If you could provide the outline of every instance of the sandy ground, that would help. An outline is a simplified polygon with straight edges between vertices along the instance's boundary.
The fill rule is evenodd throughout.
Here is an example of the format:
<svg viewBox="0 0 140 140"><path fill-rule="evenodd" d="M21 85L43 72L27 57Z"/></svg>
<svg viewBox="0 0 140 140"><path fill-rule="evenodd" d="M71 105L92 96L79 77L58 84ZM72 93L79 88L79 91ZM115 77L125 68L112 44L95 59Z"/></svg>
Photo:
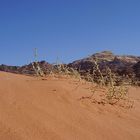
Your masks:
<svg viewBox="0 0 140 140"><path fill-rule="evenodd" d="M0 140L140 140L140 88L130 88L130 96L134 101L134 105L132 109L128 109L117 106L107 105L101 105L89 102L88 100L79 100L81 97L90 95L89 84L80 83L77 81L72 79L58 78L48 78L47 80L43 80L36 78L21 75L17 75L8 73L0 72Z"/></svg>

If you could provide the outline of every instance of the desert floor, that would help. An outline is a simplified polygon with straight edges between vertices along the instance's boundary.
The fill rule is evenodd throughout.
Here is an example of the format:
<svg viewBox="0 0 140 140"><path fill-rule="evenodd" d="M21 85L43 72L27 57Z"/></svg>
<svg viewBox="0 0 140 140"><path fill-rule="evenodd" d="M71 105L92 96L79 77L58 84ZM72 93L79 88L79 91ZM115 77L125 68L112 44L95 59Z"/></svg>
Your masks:
<svg viewBox="0 0 140 140"><path fill-rule="evenodd" d="M75 79L67 78L58 78L48 77L47 79L43 79L39 78L0 72L0 140L140 140L140 88L131 87L129 91L129 96L134 102L133 108L129 108L115 105L113 106L108 104L104 105L92 102L88 99L84 99L80 100L80 98L88 96L92 94L89 88L90 84L89 83L79 82ZM100 92L105 92L101 90Z"/></svg>

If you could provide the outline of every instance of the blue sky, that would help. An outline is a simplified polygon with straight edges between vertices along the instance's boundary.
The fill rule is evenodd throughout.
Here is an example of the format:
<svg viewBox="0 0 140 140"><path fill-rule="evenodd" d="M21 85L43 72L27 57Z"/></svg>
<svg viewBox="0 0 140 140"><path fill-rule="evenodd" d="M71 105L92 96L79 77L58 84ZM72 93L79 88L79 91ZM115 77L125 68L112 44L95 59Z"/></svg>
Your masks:
<svg viewBox="0 0 140 140"><path fill-rule="evenodd" d="M22 65L33 61L33 51L35 47L38 48L39 60L45 60L49 62L55 62L57 57L63 62L67 63L80 58L85 57L91 54L105 50L110 50L117 54L132 54L140 56L140 0L0 0L0 64L4 63L10 65Z"/></svg>

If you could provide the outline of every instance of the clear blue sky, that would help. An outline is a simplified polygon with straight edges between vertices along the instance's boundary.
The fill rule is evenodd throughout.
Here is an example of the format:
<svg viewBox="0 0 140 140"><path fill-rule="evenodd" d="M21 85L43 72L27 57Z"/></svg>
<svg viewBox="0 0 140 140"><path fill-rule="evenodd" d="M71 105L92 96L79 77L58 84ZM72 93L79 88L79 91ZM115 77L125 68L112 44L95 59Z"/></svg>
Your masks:
<svg viewBox="0 0 140 140"><path fill-rule="evenodd" d="M85 57L96 52L106 50L110 50L117 54L129 54L140 55L140 0L0 0L0 64L20 65L28 63L33 60L33 48L37 47L39 51L39 60L46 60L50 62L55 62L57 57L62 61L67 63L80 58Z"/></svg>

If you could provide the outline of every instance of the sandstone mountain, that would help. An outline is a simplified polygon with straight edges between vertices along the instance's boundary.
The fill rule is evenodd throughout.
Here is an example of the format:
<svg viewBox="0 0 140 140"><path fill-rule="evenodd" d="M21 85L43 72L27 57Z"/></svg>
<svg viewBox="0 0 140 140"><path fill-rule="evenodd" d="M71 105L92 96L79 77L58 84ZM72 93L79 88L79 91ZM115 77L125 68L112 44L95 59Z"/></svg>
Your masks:
<svg viewBox="0 0 140 140"><path fill-rule="evenodd" d="M103 73L105 76L106 74L105 72L107 68L110 68L112 72L116 74L119 78L120 80L120 77L126 79L126 77L132 80L133 81L139 80L140 82L140 56L124 55L116 55L109 51L103 51L103 52L92 54L94 55L89 56L89 57L74 61L74 62L67 64L67 68L68 67L78 70L80 74L85 76L88 72L89 73L92 75L94 70L95 70L95 59L98 64L100 69ZM0 71L4 71L9 72L21 74L32 75L36 74L32 66L32 64L28 64L20 67L18 66L14 66L0 65ZM39 64L41 68L46 74L50 72L54 67L54 65L50 64L49 63L45 61L40 61Z"/></svg>
<svg viewBox="0 0 140 140"><path fill-rule="evenodd" d="M113 74L114 72L119 78L117 79L122 79L122 76L125 80L126 78L126 77L131 79L131 80L135 81L140 74L140 57L129 55L114 55L112 52L108 51L102 51L104 52L96 53L86 58L79 60L73 62L68 65L69 67L73 67L73 68L78 70L82 75L84 75L88 73L92 75L94 70L95 70L95 61L98 64L101 71L105 76L106 74L105 72L107 68L110 68Z"/></svg>

